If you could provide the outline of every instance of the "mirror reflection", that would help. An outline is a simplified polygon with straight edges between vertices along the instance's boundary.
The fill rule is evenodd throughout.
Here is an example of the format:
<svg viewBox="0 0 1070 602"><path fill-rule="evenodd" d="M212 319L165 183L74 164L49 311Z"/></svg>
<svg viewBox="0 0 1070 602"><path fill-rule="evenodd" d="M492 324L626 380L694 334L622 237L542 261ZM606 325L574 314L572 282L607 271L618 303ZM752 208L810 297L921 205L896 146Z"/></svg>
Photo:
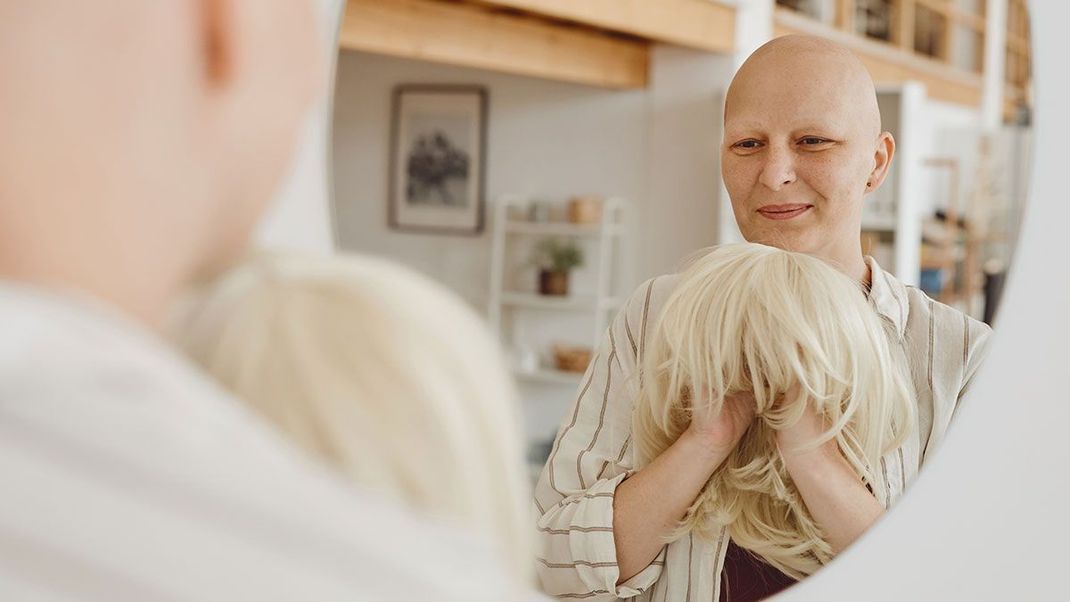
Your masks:
<svg viewBox="0 0 1070 602"><path fill-rule="evenodd" d="M438 281L487 317L517 381L537 516L534 554L541 591L566 599L699 599L752 600L771 595L819 569L864 533L902 495L942 440L984 356L1017 234L1030 159L1030 55L1025 1L780 0L744 14L730 4L674 2L670 18L536 2L349 4L342 30L335 105L333 160L338 244L346 251L389 257ZM406 28L380 28L393 11L406 11ZM870 313L853 317L860 302Z"/></svg>
<svg viewBox="0 0 1070 602"><path fill-rule="evenodd" d="M487 536L506 559L508 580L562 599L682 599L757 600L775 594L826 566L894 506L942 442L987 350L1020 220L1030 158L1030 61L1024 2L780 1L761 9L675 0L667 20L606 5L599 10L537 2L450 3L433 0L347 3L341 27L332 130L333 209L339 258L311 260L261 255L216 283L179 327L178 341L200 365L303 448L367 489L419 512Z"/></svg>

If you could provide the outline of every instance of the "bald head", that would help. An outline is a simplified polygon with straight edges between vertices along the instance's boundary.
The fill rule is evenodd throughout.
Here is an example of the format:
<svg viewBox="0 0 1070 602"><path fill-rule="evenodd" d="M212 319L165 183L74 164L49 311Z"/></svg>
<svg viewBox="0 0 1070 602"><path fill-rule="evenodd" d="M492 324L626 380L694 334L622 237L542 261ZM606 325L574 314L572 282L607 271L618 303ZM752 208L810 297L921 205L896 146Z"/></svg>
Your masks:
<svg viewBox="0 0 1070 602"><path fill-rule="evenodd" d="M872 77L860 60L844 47L823 38L801 35L790 35L777 38L763 45L747 59L733 78L726 97L725 116L726 121L731 117L733 110L753 101L757 96L766 99L772 110L791 105L818 113L837 112L849 118L853 126L874 139L881 133L881 121Z"/></svg>

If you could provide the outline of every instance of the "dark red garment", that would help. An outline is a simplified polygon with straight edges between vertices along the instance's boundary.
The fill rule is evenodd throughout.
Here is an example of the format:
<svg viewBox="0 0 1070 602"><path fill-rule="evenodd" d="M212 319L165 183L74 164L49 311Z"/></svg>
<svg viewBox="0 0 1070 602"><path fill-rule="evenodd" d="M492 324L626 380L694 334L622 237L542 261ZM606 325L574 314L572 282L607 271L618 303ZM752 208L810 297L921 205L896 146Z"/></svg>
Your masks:
<svg viewBox="0 0 1070 602"><path fill-rule="evenodd" d="M736 545L733 541L729 540L722 576L722 602L751 602L762 600L779 592L794 584L796 580L763 561L761 558Z"/></svg>

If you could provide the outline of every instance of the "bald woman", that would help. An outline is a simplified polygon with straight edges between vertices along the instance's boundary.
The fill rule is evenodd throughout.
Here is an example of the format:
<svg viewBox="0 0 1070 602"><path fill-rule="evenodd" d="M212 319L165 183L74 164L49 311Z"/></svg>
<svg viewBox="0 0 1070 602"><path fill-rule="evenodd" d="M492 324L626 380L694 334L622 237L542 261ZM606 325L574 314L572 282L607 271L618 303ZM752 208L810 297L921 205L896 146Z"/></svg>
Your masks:
<svg viewBox="0 0 1070 602"><path fill-rule="evenodd" d="M919 424L903 446L882 458L880 469L890 483L887 499L878 499L856 476L833 442L804 452L790 451L824 431L823 419L811 410L793 427L777 433L787 470L828 543L837 554L861 536L902 493L944 435L958 403L983 357L990 328L902 283L861 252L861 205L885 180L896 149L892 135L882 129L874 85L862 63L847 50L829 41L809 36L785 36L767 43L752 54L735 76L727 92L721 169L737 223L746 240L817 256L861 283L871 307L889 326L894 345L902 349L910 366ZM538 515L540 580L546 592L564 599L605 600L717 600L734 602L764 598L792 584L793 580L736 546L723 528L713 541L693 534L665 543L714 471L721 465L753 421L752 399L744 395L730 398L720 414L694 422L674 444L641 470L635 470L631 437L631 412L638 388L635 374L646 338L678 279L668 274L642 284L612 323L585 377L574 406L565 417L534 495Z"/></svg>

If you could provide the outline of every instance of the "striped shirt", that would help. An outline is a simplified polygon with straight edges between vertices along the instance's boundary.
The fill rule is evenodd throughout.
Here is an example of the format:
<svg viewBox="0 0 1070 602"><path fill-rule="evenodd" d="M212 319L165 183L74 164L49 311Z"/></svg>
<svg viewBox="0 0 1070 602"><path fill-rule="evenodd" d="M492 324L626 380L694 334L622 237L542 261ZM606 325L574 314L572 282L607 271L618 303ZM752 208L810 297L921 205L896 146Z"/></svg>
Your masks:
<svg viewBox="0 0 1070 602"><path fill-rule="evenodd" d="M489 545L474 536L426 522L354 489L305 457L252 414L205 379L159 340L108 309L0 283L0 502L0 600L421 600L521 600Z"/></svg>
<svg viewBox="0 0 1070 602"><path fill-rule="evenodd" d="M613 600L633 597L637 601L707 601L719 599L727 540L725 528L713 542L690 534L664 547L652 564L619 586L613 532L613 499L616 488L635 468L630 436L632 407L638 393L635 372L651 329L678 277L671 274L648 281L634 293L612 323L586 373L574 405L564 419L538 483L534 501L538 517L538 574L545 592L566 600ZM919 427L915 436L880 460L890 491L881 502L886 507L902 495L905 485L914 479L925 458L941 443L957 405L983 357L991 331L988 326L929 298L917 288L905 286L867 257L872 281L868 299L875 311L892 326L909 362L918 411Z"/></svg>

